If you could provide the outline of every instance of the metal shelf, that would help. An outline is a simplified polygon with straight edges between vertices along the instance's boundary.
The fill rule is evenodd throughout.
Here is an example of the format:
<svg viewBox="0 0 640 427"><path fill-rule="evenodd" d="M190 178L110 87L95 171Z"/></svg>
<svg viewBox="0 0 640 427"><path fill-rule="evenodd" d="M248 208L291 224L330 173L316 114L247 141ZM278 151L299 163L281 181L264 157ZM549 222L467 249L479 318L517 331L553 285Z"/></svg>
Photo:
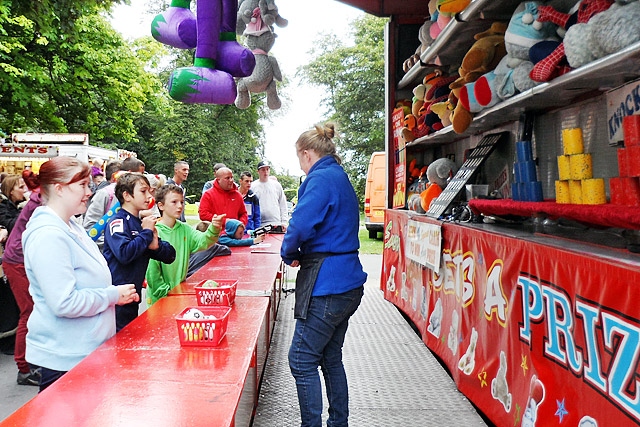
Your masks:
<svg viewBox="0 0 640 427"><path fill-rule="evenodd" d="M508 21L511 15L521 1L517 0L506 0L502 1L488 0L473 0L466 9L455 16L442 31L441 33L421 56L421 61L413 66L398 83L398 89L402 89L419 80L431 68L437 66L433 63L438 56L443 64L457 64L475 41L472 36L489 28L494 20Z"/></svg>

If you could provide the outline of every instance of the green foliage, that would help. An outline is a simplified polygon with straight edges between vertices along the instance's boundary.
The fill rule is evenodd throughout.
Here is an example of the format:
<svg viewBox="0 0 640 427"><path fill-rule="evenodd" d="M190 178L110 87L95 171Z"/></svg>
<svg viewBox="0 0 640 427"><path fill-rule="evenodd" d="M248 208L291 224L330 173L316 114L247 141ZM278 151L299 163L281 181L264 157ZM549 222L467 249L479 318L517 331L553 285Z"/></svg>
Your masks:
<svg viewBox="0 0 640 427"><path fill-rule="evenodd" d="M139 157L145 161L147 170L172 176L174 163L179 160L187 161L190 165L190 174L186 183L187 193L196 195L199 200L204 183L214 178L213 173L213 165L221 161L234 171L236 180L242 171L249 170L255 175L258 161L257 153L263 150L261 138L263 132L259 120L263 103L263 97L252 97L252 104L247 110L241 110L232 105L185 104L169 99L166 87L159 87L153 98L148 99L143 111L135 121L138 141L126 145L126 149L137 152ZM158 81L167 82L172 71L178 67L191 65L193 52L173 49L169 49L171 61L163 68L158 68L159 59L145 50L149 67L155 68ZM157 54L166 56L166 51L158 50ZM150 43L160 44L151 39Z"/></svg>
<svg viewBox="0 0 640 427"><path fill-rule="evenodd" d="M368 230L363 227L361 227L358 234L360 245L359 253L364 254L382 254L383 250L383 243L382 239L370 239Z"/></svg>
<svg viewBox="0 0 640 427"><path fill-rule="evenodd" d="M114 31L101 13L117 1L73 0L50 2L26 2L17 0L4 2L0 9L0 83L0 127L8 132L75 132L88 133L93 141L102 141L108 145L135 139L136 132L133 123L135 116L141 112L147 97L152 93L154 77L144 71L143 66L119 34Z"/></svg>
<svg viewBox="0 0 640 427"><path fill-rule="evenodd" d="M293 201L295 205L297 201L297 193L300 182L298 177L288 175L284 175L273 173L272 175L276 176L278 180L282 186L286 197L288 201Z"/></svg>
<svg viewBox="0 0 640 427"><path fill-rule="evenodd" d="M315 59L298 71L305 80L314 85L321 86L325 89L326 96L322 101L329 111L328 119L337 123L341 137L336 141L339 147L345 169L350 176L359 197L363 199L367 165L372 152L384 150L385 105L384 72L384 27L386 19L366 15L352 23L354 46L347 46L333 35L324 35L316 44L316 48L311 52Z"/></svg>

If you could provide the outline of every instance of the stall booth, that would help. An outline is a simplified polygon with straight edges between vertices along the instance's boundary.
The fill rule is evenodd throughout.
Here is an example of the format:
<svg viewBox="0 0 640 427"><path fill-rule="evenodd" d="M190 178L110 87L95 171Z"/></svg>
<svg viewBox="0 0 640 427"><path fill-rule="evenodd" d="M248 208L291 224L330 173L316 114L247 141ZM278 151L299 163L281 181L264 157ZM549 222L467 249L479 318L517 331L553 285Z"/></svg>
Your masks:
<svg viewBox="0 0 640 427"><path fill-rule="evenodd" d="M381 286L386 298L404 312L418 328L425 344L440 358L461 391L497 426L627 426L640 424L640 313L636 305L640 298L640 81L639 2L583 1L578 9L575 1L525 2L502 0L386 2L360 0L344 2L390 20L386 30L387 192ZM445 158L456 164L443 178L442 193L429 200L427 176L419 171ZM544 36L534 35L511 25L536 22L535 32L544 28L542 14L560 23ZM448 111L427 124L427 115L439 109L427 94L452 87L440 101ZM516 55L513 44L527 47L529 58L507 64L501 58ZM539 40L556 42L546 55L534 59L533 50ZM430 108L417 113L417 127L406 118L418 100ZM503 41L483 45L482 38L503 35ZM555 62L555 55L566 56L568 62ZM468 60L478 52L482 61Z"/></svg>
<svg viewBox="0 0 640 427"><path fill-rule="evenodd" d="M4 143L0 144L0 172L11 174L20 174L26 168L30 168L36 173L39 169L41 164L54 157L61 156L67 156L76 157L86 162L90 162L94 159L99 159L106 163L110 160L122 160L128 157L136 156L136 153L119 149L115 150L89 145L89 134L79 134L22 133L13 133Z"/></svg>

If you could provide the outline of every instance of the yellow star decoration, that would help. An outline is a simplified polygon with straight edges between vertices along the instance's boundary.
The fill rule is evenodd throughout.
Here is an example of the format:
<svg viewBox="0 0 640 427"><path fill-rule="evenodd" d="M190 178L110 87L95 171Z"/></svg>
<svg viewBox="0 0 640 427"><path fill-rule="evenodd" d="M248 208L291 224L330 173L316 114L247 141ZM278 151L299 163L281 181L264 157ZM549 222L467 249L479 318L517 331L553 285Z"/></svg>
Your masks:
<svg viewBox="0 0 640 427"><path fill-rule="evenodd" d="M515 413L514 426L520 425L521 417L520 411L521 413L521 408L519 404L516 403L516 409Z"/></svg>
<svg viewBox="0 0 640 427"><path fill-rule="evenodd" d="M521 365L520 365L523 370L523 373L526 378L528 368L527 357L526 355L522 355L522 361Z"/></svg>
<svg viewBox="0 0 640 427"><path fill-rule="evenodd" d="M397 298L399 294L399 290L397 287L395 293L395 298Z"/></svg>
<svg viewBox="0 0 640 427"><path fill-rule="evenodd" d="M487 374L487 373L484 367L483 367L480 372L477 376L480 381L480 384L481 388L487 386L487 380L486 382Z"/></svg>

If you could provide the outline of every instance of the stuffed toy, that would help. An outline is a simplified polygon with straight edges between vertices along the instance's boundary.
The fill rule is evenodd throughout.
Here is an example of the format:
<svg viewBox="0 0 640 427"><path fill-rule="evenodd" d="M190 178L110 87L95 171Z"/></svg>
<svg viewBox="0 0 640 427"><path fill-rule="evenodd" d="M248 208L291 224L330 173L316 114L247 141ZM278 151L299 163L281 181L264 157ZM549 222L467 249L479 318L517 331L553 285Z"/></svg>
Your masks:
<svg viewBox="0 0 640 427"><path fill-rule="evenodd" d="M569 64L572 68L576 68L603 57L617 52L634 43L640 41L640 2L634 1L630 3L616 2L607 10L596 15L585 24L574 24L567 32L564 39L565 53Z"/></svg>
<svg viewBox="0 0 640 427"><path fill-rule="evenodd" d="M463 133L469 126L473 118L473 113L460 102L461 91L465 84L476 81L479 77L494 69L500 61L506 54L504 36L507 26L505 23L494 22L487 31L475 35L476 42L471 47L465 55L459 68L459 78L449 86L458 101L451 115L451 120L454 132L459 133Z"/></svg>
<svg viewBox="0 0 640 427"><path fill-rule="evenodd" d="M277 7L274 0L259 0L259 6L261 14L263 20L267 26L271 26L275 25L281 28L288 26L288 21L280 15Z"/></svg>
<svg viewBox="0 0 640 427"><path fill-rule="evenodd" d="M418 117L420 109L421 109L424 103L424 98L426 90L424 83L420 83L420 84L413 88L412 92L413 94L411 112L414 116Z"/></svg>
<svg viewBox="0 0 640 427"><path fill-rule="evenodd" d="M530 57L535 65L529 74L533 81L546 82L571 70L566 60L564 43L558 43L548 55L547 51L553 47L555 43L541 42L533 46L530 51ZM537 8L539 13L538 22L545 22L550 21L566 30L576 23L586 23L597 14L607 10L614 2L614 0L582 0L579 5L577 12L571 14L559 12L551 6L541 6Z"/></svg>
<svg viewBox="0 0 640 427"><path fill-rule="evenodd" d="M256 22L256 18L254 15L255 8L259 8L260 12L260 18L265 25L271 27L275 25L281 28L288 26L288 21L279 15L278 9L273 0L240 0L237 11L236 28L237 35L242 35L244 32L248 24Z"/></svg>
<svg viewBox="0 0 640 427"><path fill-rule="evenodd" d="M420 28L418 33L418 37L420 44L417 48L415 52L411 57L404 61L403 66L403 70L406 74L415 64L420 62L421 55L427 50L434 40L430 35L429 29L433 23L428 19Z"/></svg>
<svg viewBox="0 0 640 427"><path fill-rule="evenodd" d="M195 17L189 8L190 1L179 2L180 6L172 6L154 18L151 25L152 36L161 43L181 49L196 49L193 67L180 67L172 72L168 85L170 96L175 100L186 103L231 104L236 97L236 85L233 77L243 77L251 75L256 63L254 54L236 41L235 15L238 5L237 0L202 0L197 3L197 13Z"/></svg>
<svg viewBox="0 0 640 427"><path fill-rule="evenodd" d="M401 99L396 102L396 108L402 108L404 116L411 113L412 101L408 99Z"/></svg>
<svg viewBox="0 0 640 427"><path fill-rule="evenodd" d="M507 27L505 23L494 22L488 30L477 34L473 37L476 41L467 52L463 58L458 71L460 77L451 85L455 87L461 87L465 84L476 80L482 75L494 69L502 58L506 55L506 51L504 38Z"/></svg>
<svg viewBox="0 0 640 427"><path fill-rule="evenodd" d="M451 111L449 108L449 99L451 96L451 92L450 92L447 100L440 102L435 103L431 105L431 111L437 114L441 123L445 127L451 125Z"/></svg>
<svg viewBox="0 0 640 427"><path fill-rule="evenodd" d="M478 78L475 84L467 84L460 92L462 102L469 111L476 113L516 94L530 89L540 83L531 79L529 74L534 65L529 58L529 50L535 44L544 40L557 40L556 25L550 22L541 23L537 21L539 1L527 1L520 4L513 13L505 33L505 48L507 53L498 64L494 70Z"/></svg>
<svg viewBox="0 0 640 427"><path fill-rule="evenodd" d="M426 174L427 166L421 166L415 158L409 162L407 170L407 205L408 209L421 213L425 213L420 204L420 193L424 191L428 183L427 182Z"/></svg>
<svg viewBox="0 0 640 427"><path fill-rule="evenodd" d="M429 0L428 6L430 15L430 19L432 23L429 29L429 33L431 38L435 40L439 36L442 31L448 24L452 18L456 14L444 12L438 12L438 0Z"/></svg>
<svg viewBox="0 0 640 427"><path fill-rule="evenodd" d="M473 120L473 113L466 109L463 105L459 100L460 92L462 87L452 87L451 90L452 98L456 100L455 105L451 111L450 119L452 126L453 132L460 134L465 132L468 128Z"/></svg>
<svg viewBox="0 0 640 427"><path fill-rule="evenodd" d="M422 80L425 87L424 103L419 114L427 129L429 134L441 130L444 126L437 113L430 108L434 103L443 102L448 99L450 91L449 85L458 78L455 76L447 76L441 69L436 69Z"/></svg>
<svg viewBox="0 0 640 427"><path fill-rule="evenodd" d="M405 145L410 142L413 142L416 138L414 131L417 125L417 118L412 114L410 113L405 115L404 119L403 128L401 132L400 136Z"/></svg>
<svg viewBox="0 0 640 427"><path fill-rule="evenodd" d="M447 126L452 125L452 119L453 113L457 105L458 100L453 90L451 90L448 96L447 100L432 105L431 108L439 117L443 126Z"/></svg>
<svg viewBox="0 0 640 427"><path fill-rule="evenodd" d="M427 212L432 201L439 196L447 185L449 181L456 174L458 169L454 161L447 158L440 158L429 164L426 173L427 178L429 183L425 190L420 195L422 208Z"/></svg>
<svg viewBox="0 0 640 427"><path fill-rule="evenodd" d="M245 42L247 47L252 51L256 59L256 65L252 74L248 77L238 79L237 84L237 96L235 100L236 107L243 109L248 108L251 104L250 92L255 93L266 92L267 106L273 110L281 108L281 101L278 95L277 90L276 81L282 81L282 75L276 58L270 55L269 52L274 45L276 36L269 27L260 22L258 18L260 13L258 7L254 11L255 23L247 25L245 32L246 38Z"/></svg>
<svg viewBox="0 0 640 427"><path fill-rule="evenodd" d="M404 119L404 127L402 131L401 136L406 143L411 142L428 134L428 129L421 118L416 116L412 114L407 114Z"/></svg>
<svg viewBox="0 0 640 427"><path fill-rule="evenodd" d="M437 0L437 9L439 13L443 13L452 14L460 13L462 11L470 4L471 0Z"/></svg>

